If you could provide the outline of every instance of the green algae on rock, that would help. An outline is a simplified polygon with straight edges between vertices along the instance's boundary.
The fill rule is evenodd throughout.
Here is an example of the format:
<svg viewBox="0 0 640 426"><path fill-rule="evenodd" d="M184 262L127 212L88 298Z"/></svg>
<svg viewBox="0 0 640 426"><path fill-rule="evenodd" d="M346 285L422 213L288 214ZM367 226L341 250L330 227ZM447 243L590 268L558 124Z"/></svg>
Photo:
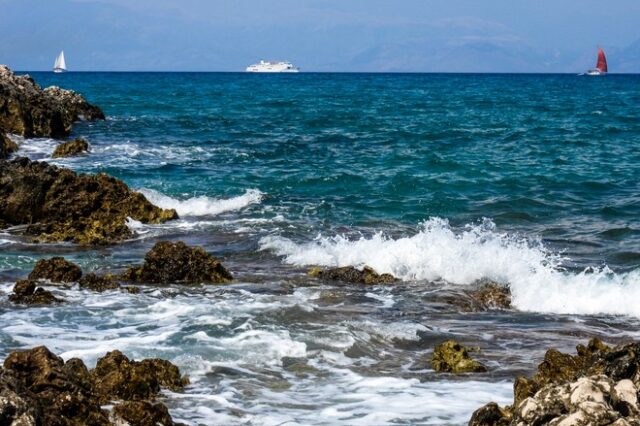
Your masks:
<svg viewBox="0 0 640 426"><path fill-rule="evenodd" d="M88 273L83 276L78 282L80 288L92 290L98 292L102 292L108 290L117 289L121 288L120 284L115 276L111 275L98 275L94 273Z"/></svg>
<svg viewBox="0 0 640 426"><path fill-rule="evenodd" d="M467 348L455 341L450 340L441 344L436 347L432 356L431 363L432 368L437 372L464 373L469 373L486 372L487 368L483 365L469 356Z"/></svg>
<svg viewBox="0 0 640 426"><path fill-rule="evenodd" d="M47 259L39 259L32 271L28 276L29 280L46 280L55 283L68 283L77 282L82 276L82 269L77 265L68 261L63 257L58 256Z"/></svg>
<svg viewBox="0 0 640 426"><path fill-rule="evenodd" d="M34 236L39 241L71 241L84 244L94 244L113 243L129 238L133 234L127 225L127 217L145 223L161 223L178 217L174 209L165 210L153 205L141 194L130 190L125 183L120 180L105 174L90 175L80 174L42 162L32 161L26 158L18 158L11 161L0 161L0 221L8 225L27 225L26 234Z"/></svg>
<svg viewBox="0 0 640 426"><path fill-rule="evenodd" d="M186 284L211 283L217 284L230 282L233 278L230 272L216 259L200 247L190 247L180 241L176 242L162 241L155 244L153 248L146 254L143 265L129 268L122 276L122 280L136 283L163 284L181 283Z"/></svg>
<svg viewBox="0 0 640 426"><path fill-rule="evenodd" d="M340 281L348 283L369 285L390 284L397 282L397 279L390 274L387 273L379 274L370 267L366 266L361 270L351 266L346 267L328 268L327 269L315 268L312 269L307 273L311 276L330 281Z"/></svg>
<svg viewBox="0 0 640 426"><path fill-rule="evenodd" d="M89 150L89 145L85 139L81 138L76 138L76 139L59 144L55 149L52 155L52 158L56 158L69 157L76 156L80 154L85 153Z"/></svg>
<svg viewBox="0 0 640 426"><path fill-rule="evenodd" d="M64 301L57 298L50 292L40 287L36 287L36 282L32 280L28 279L26 280L21 280L17 281L13 289L13 292L8 296L9 301L17 304L32 305L47 305Z"/></svg>
<svg viewBox="0 0 640 426"><path fill-rule="evenodd" d="M63 89L53 86L43 90L29 75L17 76L6 66L0 64L0 125L6 132L18 134L28 137L61 137L69 135L73 123L80 119L90 121L104 119L105 115L99 108L89 103L80 95L70 90Z"/></svg>

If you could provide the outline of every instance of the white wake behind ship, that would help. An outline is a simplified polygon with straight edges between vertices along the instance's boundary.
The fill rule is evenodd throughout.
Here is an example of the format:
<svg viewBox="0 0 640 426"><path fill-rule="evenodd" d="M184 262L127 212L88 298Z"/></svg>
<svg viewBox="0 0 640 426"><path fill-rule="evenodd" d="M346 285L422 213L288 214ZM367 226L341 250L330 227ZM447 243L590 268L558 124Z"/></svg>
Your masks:
<svg viewBox="0 0 640 426"><path fill-rule="evenodd" d="M60 73L65 72L67 71L65 58L64 55L64 51L61 51L59 55L57 57L54 64L53 72L56 73Z"/></svg>
<svg viewBox="0 0 640 426"><path fill-rule="evenodd" d="M254 64L246 68L246 72L267 73L298 73L299 69L289 62L287 61L267 61L261 60L260 63Z"/></svg>

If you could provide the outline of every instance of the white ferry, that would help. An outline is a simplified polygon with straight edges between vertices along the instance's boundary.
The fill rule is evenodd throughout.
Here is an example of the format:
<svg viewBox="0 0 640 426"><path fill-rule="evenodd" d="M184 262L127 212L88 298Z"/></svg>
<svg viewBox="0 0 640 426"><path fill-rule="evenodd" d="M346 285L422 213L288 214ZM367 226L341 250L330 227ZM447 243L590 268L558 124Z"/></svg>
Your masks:
<svg viewBox="0 0 640 426"><path fill-rule="evenodd" d="M261 60L260 63L251 65L245 69L247 72L268 73L298 73L299 69L287 61L267 61Z"/></svg>

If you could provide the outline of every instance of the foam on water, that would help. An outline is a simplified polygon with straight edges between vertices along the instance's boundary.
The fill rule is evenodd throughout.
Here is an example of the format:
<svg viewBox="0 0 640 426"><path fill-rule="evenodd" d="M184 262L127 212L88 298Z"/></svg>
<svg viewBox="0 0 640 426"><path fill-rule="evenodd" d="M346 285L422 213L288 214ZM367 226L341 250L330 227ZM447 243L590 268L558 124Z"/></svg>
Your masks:
<svg viewBox="0 0 640 426"><path fill-rule="evenodd" d="M160 207L167 209L175 209L180 216L211 216L232 211L240 210L250 205L260 203L265 195L257 189L249 189L242 195L227 199L221 199L204 196L199 196L181 200L167 196L157 191L149 189L141 189L140 192L144 194L150 202Z"/></svg>
<svg viewBox="0 0 640 426"><path fill-rule="evenodd" d="M610 314L640 317L640 305L634 302L640 295L640 270L617 274L606 267L590 268L578 273L563 270L562 264L566 259L562 255L548 251L540 241L497 232L494 223L487 219L481 225L469 225L461 232L454 231L446 220L435 218L426 221L415 235L393 239L381 233L355 240L341 236L327 237L318 236L313 242L298 244L286 238L270 236L260 239L261 250L271 250L284 257L284 262L295 265L346 266L362 267L367 264L382 273L390 273L404 280L443 280L454 284L469 285L482 278L510 284L514 305L520 310L568 314Z"/></svg>

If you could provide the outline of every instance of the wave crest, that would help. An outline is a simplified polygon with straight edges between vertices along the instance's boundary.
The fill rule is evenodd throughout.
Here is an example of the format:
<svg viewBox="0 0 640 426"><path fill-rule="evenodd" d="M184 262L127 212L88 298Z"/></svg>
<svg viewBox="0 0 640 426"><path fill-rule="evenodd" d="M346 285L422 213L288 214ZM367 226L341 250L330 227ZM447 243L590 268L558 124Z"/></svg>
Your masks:
<svg viewBox="0 0 640 426"><path fill-rule="evenodd" d="M157 191L149 189L141 189L140 191L150 202L164 209L175 209L180 216L212 216L231 211L240 210L252 204L256 204L262 201L264 194L260 191L256 189L249 189L242 195L227 199L220 199L203 196L194 197L184 200L180 200L163 194Z"/></svg>

